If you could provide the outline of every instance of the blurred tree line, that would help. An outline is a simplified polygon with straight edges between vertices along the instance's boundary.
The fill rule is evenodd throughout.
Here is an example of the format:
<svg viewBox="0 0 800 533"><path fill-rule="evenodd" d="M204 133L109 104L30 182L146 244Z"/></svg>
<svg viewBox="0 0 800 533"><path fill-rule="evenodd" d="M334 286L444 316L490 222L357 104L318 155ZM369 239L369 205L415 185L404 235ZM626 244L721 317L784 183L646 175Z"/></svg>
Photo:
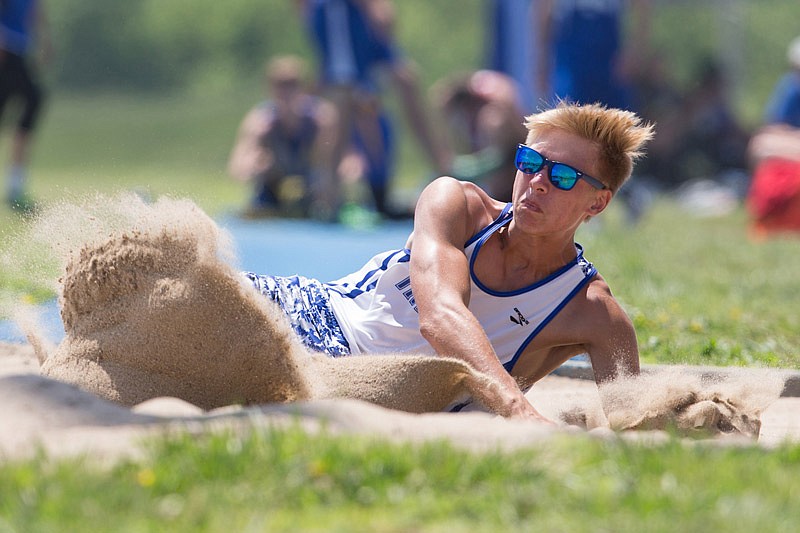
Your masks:
<svg viewBox="0 0 800 533"><path fill-rule="evenodd" d="M59 86L76 90L119 89L148 90L181 89L214 77L242 75L260 67L266 55L279 51L304 52L305 43L292 1L230 0L223 2L211 0L71 0L67 2L48 2L52 31L57 50L55 81Z"/></svg>
<svg viewBox="0 0 800 533"><path fill-rule="evenodd" d="M312 58L298 8L292 0L82 0L49 3L51 24L58 54L54 81L61 87L78 90L115 89L153 90L180 89L221 79L248 79L260 75L262 66L269 55L281 53L295 53ZM455 68L470 68L478 64L482 37L479 14L481 3L477 0L442 0L435 2L403 0L398 2L400 39L413 57L424 58L425 72L443 73Z"/></svg>
<svg viewBox="0 0 800 533"><path fill-rule="evenodd" d="M57 54L53 81L58 87L77 91L113 90L154 91L177 90L258 80L264 60L271 54L292 52L312 58L295 0L74 0L59 2L50 0L48 6ZM796 34L800 8L797 0L656 0L652 47L666 60L678 84L690 85L697 59L713 55L727 65L737 104L747 119L757 116L775 80L785 68L785 47ZM484 0L396 0L398 38L407 53L420 65L420 73L425 86L451 71L481 67L483 61L485 8Z"/></svg>

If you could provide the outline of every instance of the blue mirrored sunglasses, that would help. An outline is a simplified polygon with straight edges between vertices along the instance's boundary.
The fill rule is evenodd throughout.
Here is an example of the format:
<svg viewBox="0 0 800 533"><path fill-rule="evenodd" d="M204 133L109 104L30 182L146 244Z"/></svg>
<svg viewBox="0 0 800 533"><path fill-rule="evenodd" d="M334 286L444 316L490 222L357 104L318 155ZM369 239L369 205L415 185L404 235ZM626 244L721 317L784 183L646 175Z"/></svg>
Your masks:
<svg viewBox="0 0 800 533"><path fill-rule="evenodd" d="M550 182L558 189L568 191L572 189L580 178L582 179L597 189L606 189L607 187L600 181L566 164L550 160L546 158L539 152L523 144L518 144L515 159L516 168L520 171L526 174L533 174L540 171L546 166L549 168L548 177Z"/></svg>

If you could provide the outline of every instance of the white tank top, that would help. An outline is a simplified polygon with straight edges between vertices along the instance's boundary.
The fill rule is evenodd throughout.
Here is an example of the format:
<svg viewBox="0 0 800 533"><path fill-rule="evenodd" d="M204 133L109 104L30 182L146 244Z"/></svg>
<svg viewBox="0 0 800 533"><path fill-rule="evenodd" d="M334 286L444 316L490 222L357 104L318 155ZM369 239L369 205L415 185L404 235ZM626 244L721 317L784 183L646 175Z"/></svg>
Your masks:
<svg viewBox="0 0 800 533"><path fill-rule="evenodd" d="M375 256L359 271L327 284L332 308L353 353L409 353L436 354L420 333L417 307L411 289L409 271L410 249L400 249L385 252ZM591 263L583 258L582 248L576 243L577 257L546 278L526 287L510 292L494 291L484 286L474 273L474 265L478 252L489 237L512 219L511 204L508 204L498 218L471 238L465 245L465 254L469 259L471 286L469 308L483 327L501 363L510 371L528 344L597 272Z"/></svg>

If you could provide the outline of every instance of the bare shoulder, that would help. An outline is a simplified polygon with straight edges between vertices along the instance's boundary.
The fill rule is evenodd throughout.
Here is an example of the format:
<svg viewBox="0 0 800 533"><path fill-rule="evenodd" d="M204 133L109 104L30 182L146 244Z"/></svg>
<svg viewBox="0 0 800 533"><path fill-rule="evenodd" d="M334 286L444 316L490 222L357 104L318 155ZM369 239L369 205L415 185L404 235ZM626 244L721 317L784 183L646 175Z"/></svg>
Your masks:
<svg viewBox="0 0 800 533"><path fill-rule="evenodd" d="M482 189L473 183L459 180L448 176L443 176L434 180L425 188L420 196L415 213L415 231L421 225L428 225L432 224L463 228L465 235L469 237L500 214L505 204L493 199Z"/></svg>
<svg viewBox="0 0 800 533"><path fill-rule="evenodd" d="M620 303L613 294L609 286L603 277L598 273L587 285L584 302L589 316L599 321L608 320L613 322L621 320L628 321L627 315L624 311Z"/></svg>
<svg viewBox="0 0 800 533"><path fill-rule="evenodd" d="M587 333L589 337L584 345L591 358L595 379L599 383L607 381L622 373L630 375L639 373L639 356L637 339L634 325L620 303L613 295L608 285L599 274L587 287L585 302L587 313Z"/></svg>
<svg viewBox="0 0 800 533"><path fill-rule="evenodd" d="M457 181L462 188L467 201L468 208L476 225L481 228L487 223L499 216L503 208L506 204L496 200L489 196L484 189L471 182L465 181Z"/></svg>
<svg viewBox="0 0 800 533"><path fill-rule="evenodd" d="M620 302L616 299L608 285L601 275L597 274L586 286L582 291L577 294L554 320L553 325L562 333L567 335L574 341L580 343L587 343L594 342L616 331L632 329L632 325Z"/></svg>
<svg viewBox="0 0 800 533"><path fill-rule="evenodd" d="M274 117L274 113L271 107L259 104L252 107L246 114L242 121L242 128L249 130L260 130L272 124Z"/></svg>
<svg viewBox="0 0 800 533"><path fill-rule="evenodd" d="M464 199L470 203L491 204L496 201L491 198L486 192L475 184L471 182L456 179L450 176L442 176L435 179L424 188L423 195L439 197L445 195L449 197L455 195L463 195Z"/></svg>

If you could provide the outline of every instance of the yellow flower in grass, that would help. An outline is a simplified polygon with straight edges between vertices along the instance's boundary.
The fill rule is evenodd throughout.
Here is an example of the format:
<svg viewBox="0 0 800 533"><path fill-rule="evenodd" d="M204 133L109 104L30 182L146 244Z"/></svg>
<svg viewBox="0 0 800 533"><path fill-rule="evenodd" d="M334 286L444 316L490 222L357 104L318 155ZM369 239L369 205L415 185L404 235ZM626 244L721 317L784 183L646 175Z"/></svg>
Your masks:
<svg viewBox="0 0 800 533"><path fill-rule="evenodd" d="M702 320L696 319L692 319L689 324L688 328L690 332L696 333L700 333L704 331L704 325Z"/></svg>
<svg viewBox="0 0 800 533"><path fill-rule="evenodd" d="M137 472L137 481L140 486L145 487L149 487L155 484L156 478L155 474L152 470L148 468L144 468Z"/></svg>

